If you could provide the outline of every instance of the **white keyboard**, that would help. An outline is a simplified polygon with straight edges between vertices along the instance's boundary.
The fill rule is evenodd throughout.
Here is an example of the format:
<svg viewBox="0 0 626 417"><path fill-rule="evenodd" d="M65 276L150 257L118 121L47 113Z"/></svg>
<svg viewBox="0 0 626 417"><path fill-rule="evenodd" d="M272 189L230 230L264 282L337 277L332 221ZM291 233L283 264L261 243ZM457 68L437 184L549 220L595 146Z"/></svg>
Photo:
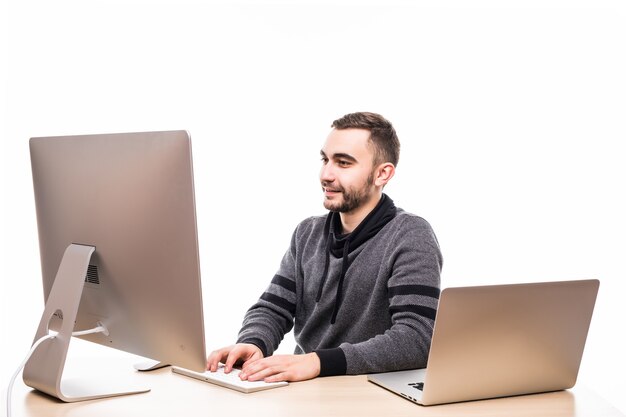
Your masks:
<svg viewBox="0 0 626 417"><path fill-rule="evenodd" d="M257 391L280 387L288 385L287 382L268 383L263 381L257 381L253 382L249 381L242 381L239 377L240 369L234 369L228 374L224 373L224 368L223 364L219 364L218 370L214 372L207 371L201 372L192 371L187 369L173 366L172 372L187 376L235 390L246 393L256 392Z"/></svg>

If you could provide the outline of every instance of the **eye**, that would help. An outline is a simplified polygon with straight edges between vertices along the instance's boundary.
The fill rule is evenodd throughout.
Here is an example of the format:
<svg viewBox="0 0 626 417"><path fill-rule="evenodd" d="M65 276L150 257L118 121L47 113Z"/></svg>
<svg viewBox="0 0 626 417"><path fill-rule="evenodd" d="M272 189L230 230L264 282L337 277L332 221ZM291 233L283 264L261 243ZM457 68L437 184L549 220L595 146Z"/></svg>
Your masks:
<svg viewBox="0 0 626 417"><path fill-rule="evenodd" d="M338 160L337 164L341 167L346 167L350 165L350 162L346 160Z"/></svg>
<svg viewBox="0 0 626 417"><path fill-rule="evenodd" d="M329 159L325 157L321 157L320 159L323 164L327 164L329 160L327 160Z"/></svg>

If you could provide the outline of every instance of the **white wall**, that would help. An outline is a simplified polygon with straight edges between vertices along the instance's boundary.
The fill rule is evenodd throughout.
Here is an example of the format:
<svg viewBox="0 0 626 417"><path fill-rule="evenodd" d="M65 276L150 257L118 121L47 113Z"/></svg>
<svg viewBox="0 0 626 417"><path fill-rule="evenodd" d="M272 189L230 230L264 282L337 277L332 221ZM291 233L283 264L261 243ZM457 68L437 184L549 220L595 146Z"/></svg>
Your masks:
<svg viewBox="0 0 626 417"><path fill-rule="evenodd" d="M3 5L5 35L1 74L5 82L1 142L2 183L0 273L2 310L0 384L4 390L11 373L28 350L43 307L27 139L32 136L188 128L193 136L199 235L209 347L217 347L233 341L243 314L270 281L298 220L323 212L318 181L318 152L333 120L346 113L363 110L379 112L394 122L404 147L396 177L386 190L398 205L429 220L438 235L444 256L443 286L599 277L601 288L579 379L625 412L624 387L626 339L622 330L626 309L623 298L626 276L626 213L624 152L619 142L626 138L626 27L624 2L603 0L558 1L294 2L209 3L202 1L23 1ZM291 334L282 350L293 349Z"/></svg>

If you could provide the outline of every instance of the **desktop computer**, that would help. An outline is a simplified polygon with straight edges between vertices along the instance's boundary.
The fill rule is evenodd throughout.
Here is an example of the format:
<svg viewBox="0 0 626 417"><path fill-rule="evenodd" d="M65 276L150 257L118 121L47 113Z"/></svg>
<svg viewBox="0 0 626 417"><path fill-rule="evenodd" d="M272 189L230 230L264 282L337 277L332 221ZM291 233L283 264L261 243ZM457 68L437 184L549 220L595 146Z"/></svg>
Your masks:
<svg viewBox="0 0 626 417"><path fill-rule="evenodd" d="M142 387L104 387L97 376L78 381L65 380L62 374L72 336L169 364L200 371L206 368L206 356L190 136L185 130L30 138L30 149L39 238L45 307L35 337L37 344L24 368L23 379L27 385L67 402L71 402L147 391ZM96 328L96 332L76 333L83 330Z"/></svg>

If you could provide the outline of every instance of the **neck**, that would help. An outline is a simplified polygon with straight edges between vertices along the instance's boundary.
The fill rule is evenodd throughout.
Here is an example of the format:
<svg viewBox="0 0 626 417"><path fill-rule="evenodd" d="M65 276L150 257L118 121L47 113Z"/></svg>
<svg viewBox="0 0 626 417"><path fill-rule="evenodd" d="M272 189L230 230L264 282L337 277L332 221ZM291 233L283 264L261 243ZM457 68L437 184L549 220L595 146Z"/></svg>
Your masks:
<svg viewBox="0 0 626 417"><path fill-rule="evenodd" d="M376 206L379 202L382 197L382 191L373 194L371 198L364 204L357 208L349 212L344 213L340 213L340 217L342 226L342 233L346 234L350 233L355 230L358 226L363 220Z"/></svg>

